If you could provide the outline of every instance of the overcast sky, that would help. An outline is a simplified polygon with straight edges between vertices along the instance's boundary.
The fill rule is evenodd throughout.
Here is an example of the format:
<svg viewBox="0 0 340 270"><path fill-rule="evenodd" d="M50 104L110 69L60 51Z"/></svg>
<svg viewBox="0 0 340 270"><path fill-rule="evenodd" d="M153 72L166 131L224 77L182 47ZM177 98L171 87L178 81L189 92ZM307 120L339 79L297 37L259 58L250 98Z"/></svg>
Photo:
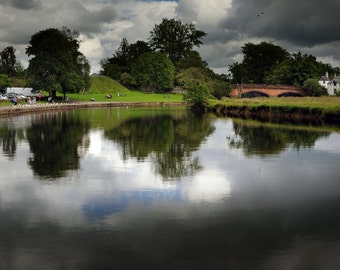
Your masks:
<svg viewBox="0 0 340 270"><path fill-rule="evenodd" d="M338 20L340 8L340 0L240 0L180 0L176 1L136 0L0 0L0 50L8 46L13 46L16 50L16 56L26 68L28 60L25 50L32 35L47 28L60 28L64 26L80 32L82 43L80 49L89 60L91 65L91 72L99 72L100 68L99 60L110 56L116 51L122 40L125 36L130 44L140 40L146 41L155 24L159 24L163 18L174 18L179 19L184 23L195 23L198 30L204 30L208 34L203 41L204 45L197 49L203 58L216 73L227 73L227 66L237 61L242 61L241 47L247 42L258 43L262 41L267 41L284 48L291 53L300 51L304 54L311 54L317 57L319 61L330 64L335 67L340 65L340 28Z"/></svg>

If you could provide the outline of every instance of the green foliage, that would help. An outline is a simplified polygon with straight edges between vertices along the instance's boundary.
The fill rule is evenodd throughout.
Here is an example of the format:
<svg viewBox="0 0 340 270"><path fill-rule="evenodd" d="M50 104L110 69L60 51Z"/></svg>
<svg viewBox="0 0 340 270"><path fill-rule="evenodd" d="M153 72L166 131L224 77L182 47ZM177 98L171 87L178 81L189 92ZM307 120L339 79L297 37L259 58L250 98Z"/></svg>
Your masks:
<svg viewBox="0 0 340 270"><path fill-rule="evenodd" d="M164 53L153 52L151 53L146 53L142 54L139 58L134 61L131 67L131 75L135 78L137 83L140 87L152 90L169 90L173 88L175 68L171 61Z"/></svg>
<svg viewBox="0 0 340 270"><path fill-rule="evenodd" d="M132 88L136 87L137 83L134 77L128 73L123 73L120 78L121 83L126 86L130 88Z"/></svg>
<svg viewBox="0 0 340 270"><path fill-rule="evenodd" d="M242 82L247 83L251 82L256 83L263 83L264 81L265 74L270 71L273 67L284 60L288 58L289 55L287 51L280 47L270 43L264 42L259 43L261 44L246 43L242 48L242 52L244 57L242 63L235 63L229 66L229 69L233 76L233 82L238 83Z"/></svg>
<svg viewBox="0 0 340 270"><path fill-rule="evenodd" d="M266 83L277 84L293 85L298 86L303 86L304 82L308 79L317 79L323 74L325 69L327 71L331 69L320 62L317 62L315 57L311 55L303 55L299 52L291 55L288 59L286 59L274 67L271 71L266 74L265 81Z"/></svg>
<svg viewBox="0 0 340 270"><path fill-rule="evenodd" d="M11 81L7 74L0 74L0 92L1 92L5 89L3 88L9 87L13 86L12 85Z"/></svg>
<svg viewBox="0 0 340 270"><path fill-rule="evenodd" d="M327 72L334 74L336 70L329 65L318 62L314 56L306 54L302 56L301 52L289 54L283 48L266 42L263 42L257 45L250 43L245 44L242 50L244 57L242 63L235 63L229 66L229 69L232 74L232 79L233 83L256 83L277 84L302 86L307 79L317 79Z"/></svg>
<svg viewBox="0 0 340 270"><path fill-rule="evenodd" d="M68 89L69 92L74 93L79 93L81 89L83 89L85 86L85 81L80 74L76 72L73 70L71 70L65 77L61 76L61 80L62 78L64 82L63 84L64 88L62 89Z"/></svg>
<svg viewBox="0 0 340 270"><path fill-rule="evenodd" d="M120 67L116 64L112 64L109 59L102 59L100 63L102 70L101 68L100 74L106 76L107 76L115 80L120 80L120 75L122 71Z"/></svg>
<svg viewBox="0 0 340 270"><path fill-rule="evenodd" d="M79 43L78 39L79 33L65 28L61 30L53 28L51 28L40 31L32 36L26 51L27 55L32 57L29 62L28 73L28 83L37 90L45 90L49 92L60 91L66 93L66 91L73 92L79 92L86 86L88 86L89 74L90 69L88 62L83 54L79 52Z"/></svg>
<svg viewBox="0 0 340 270"><path fill-rule="evenodd" d="M142 41L138 41L135 43L130 45L125 37L121 43L117 51L114 53L112 58L108 58L101 60L100 64L102 68L100 72L101 75L105 75L110 77L116 80L121 80L121 75L125 73L129 73L131 70L131 64L142 54L147 52L151 52L151 50L146 42Z"/></svg>
<svg viewBox="0 0 340 270"><path fill-rule="evenodd" d="M11 77L15 75L16 75L16 68L15 70L16 64L16 60L15 51L16 51L13 46L9 46L5 48L0 52L0 73L6 74Z"/></svg>
<svg viewBox="0 0 340 270"><path fill-rule="evenodd" d="M196 30L195 24L184 24L179 20L163 18L162 22L159 25L155 25L153 29L150 33L149 41L150 47L156 51L162 52L166 53L171 60L175 65L178 61L182 58L188 55L192 50L194 46L200 46L202 43L201 39L207 34L200 30Z"/></svg>
<svg viewBox="0 0 340 270"><path fill-rule="evenodd" d="M192 81L188 81L185 86L186 91L188 92L184 95L184 99L188 104L188 105L192 110L201 112L205 111L205 109L208 105L208 101L210 94L209 90L206 84L202 83L196 83Z"/></svg>
<svg viewBox="0 0 340 270"><path fill-rule="evenodd" d="M303 88L307 96L321 96L326 94L325 90L324 90L320 84L319 84L317 79L308 79L304 82L303 87Z"/></svg>
<svg viewBox="0 0 340 270"><path fill-rule="evenodd" d="M206 61L203 61L199 53L195 51L192 51L188 53L188 55L182 58L176 63L176 67L178 71L194 67L201 68L203 69L208 67L208 65Z"/></svg>
<svg viewBox="0 0 340 270"><path fill-rule="evenodd" d="M210 69L207 68L191 67L181 71L176 75L176 79L179 84L186 89L187 86L196 85L202 84L207 86L210 94L219 99L224 96L228 96L230 92L230 85L226 82L217 77Z"/></svg>

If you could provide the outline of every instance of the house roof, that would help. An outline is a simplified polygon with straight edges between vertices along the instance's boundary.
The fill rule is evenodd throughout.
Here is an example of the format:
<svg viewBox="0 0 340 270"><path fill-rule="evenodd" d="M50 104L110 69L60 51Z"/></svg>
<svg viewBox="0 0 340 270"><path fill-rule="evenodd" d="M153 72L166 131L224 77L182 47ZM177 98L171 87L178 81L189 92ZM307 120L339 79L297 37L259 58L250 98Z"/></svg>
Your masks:
<svg viewBox="0 0 340 270"><path fill-rule="evenodd" d="M329 78L328 77L324 75L324 77L323 75L320 79L320 81L329 81Z"/></svg>

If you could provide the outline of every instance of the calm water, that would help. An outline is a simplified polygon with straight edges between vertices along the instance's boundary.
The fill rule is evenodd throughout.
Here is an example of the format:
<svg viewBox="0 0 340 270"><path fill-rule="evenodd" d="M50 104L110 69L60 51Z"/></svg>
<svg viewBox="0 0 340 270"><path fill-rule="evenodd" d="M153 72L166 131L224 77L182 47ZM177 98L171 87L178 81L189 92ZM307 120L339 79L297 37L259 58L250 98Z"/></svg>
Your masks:
<svg viewBox="0 0 340 270"><path fill-rule="evenodd" d="M151 108L116 108L52 113L0 119L0 269L11 270L49 269L243 269L340 269L340 134L320 127L269 125L232 119L217 119L211 116L196 118L184 110L176 108L155 109Z"/></svg>

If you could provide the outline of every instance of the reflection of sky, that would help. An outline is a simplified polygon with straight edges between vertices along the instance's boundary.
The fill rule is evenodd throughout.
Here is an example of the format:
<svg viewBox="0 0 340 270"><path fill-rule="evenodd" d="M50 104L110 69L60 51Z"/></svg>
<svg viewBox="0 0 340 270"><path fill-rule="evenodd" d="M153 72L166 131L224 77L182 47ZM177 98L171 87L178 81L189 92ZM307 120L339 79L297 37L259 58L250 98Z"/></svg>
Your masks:
<svg viewBox="0 0 340 270"><path fill-rule="evenodd" d="M335 160L339 160L340 134L332 134L329 138L320 138L312 149L288 149L279 155L267 158L245 157L240 149L229 149L226 137L233 132L232 122L228 120L217 120L214 124L217 130L204 141L197 153L203 168L194 175L171 181L163 181L160 175L155 175L151 160L147 157L142 163L133 158L123 160L116 144L103 138L103 132L99 129L90 131L90 147L80 162L80 171L70 172L66 177L52 181L36 180L27 163L30 148L26 142L19 142L14 162L0 154L0 170L4 173L0 180L0 205L2 209L14 207L23 208L27 219L32 223L47 219L69 226L84 224L88 221L105 220L109 221L137 206L144 209L162 207L166 204L173 205L172 211L183 217L190 214L189 208L201 205L218 208L227 203L231 207L253 207L253 204L286 205L312 200L321 196L331 196L340 195L340 185L337 180L340 173L339 166L334 168ZM320 184L321 177L325 184Z"/></svg>
<svg viewBox="0 0 340 270"><path fill-rule="evenodd" d="M90 219L99 218L103 218L115 213L123 211L129 206L136 204L146 206L159 201L174 202L184 201L188 200L194 202L213 202L228 196L229 189L229 185L225 178L214 170L207 170L203 169L199 174L194 176L190 180L187 176L180 180L176 180L164 182L159 175L154 175L150 162L147 158L144 162L139 162L133 158L126 160L122 160L116 145L112 142L103 140L101 131L95 131L90 134L91 142L89 148L88 155L85 159L84 164L95 175L104 174L113 186L100 192L99 198L96 197L85 203L83 210ZM112 195L109 190L114 190Z"/></svg>
<svg viewBox="0 0 340 270"><path fill-rule="evenodd" d="M297 269L303 268L293 260L307 261L311 258L324 262L338 262L340 241L338 206L340 197L339 134L319 139L312 148L287 149L276 155L245 157L241 149L230 149L226 137L234 132L231 120L217 119L215 123L215 132L208 137L193 155L198 157L202 169L193 175L165 181L160 175L155 174L153 159L149 157L140 162L133 158L123 160L117 143L104 139L102 130L90 130L90 145L80 160L80 170L68 172L67 176L53 181L37 179L26 162L30 154L28 142L22 141L18 145L14 161L0 153L0 238L7 241L0 241L0 269L59 269L61 264L71 269L83 269L85 265L101 265L98 269L103 269L112 263L143 264L147 258L154 262L153 267L162 261L168 267L168 262L173 261L184 268L183 261L196 264L192 269L209 268L211 261L219 262L220 269L225 269L225 262L248 262L249 267L242 268L251 269L257 257L268 269L285 269L287 263ZM322 234L326 234L326 241L322 240ZM16 267L20 262L23 267ZM125 267L131 269L139 267Z"/></svg>
<svg viewBox="0 0 340 270"><path fill-rule="evenodd" d="M314 147L314 149L327 152L336 153L340 153L340 134L338 133L334 133L329 136L330 137L324 138L322 138L317 141Z"/></svg>

